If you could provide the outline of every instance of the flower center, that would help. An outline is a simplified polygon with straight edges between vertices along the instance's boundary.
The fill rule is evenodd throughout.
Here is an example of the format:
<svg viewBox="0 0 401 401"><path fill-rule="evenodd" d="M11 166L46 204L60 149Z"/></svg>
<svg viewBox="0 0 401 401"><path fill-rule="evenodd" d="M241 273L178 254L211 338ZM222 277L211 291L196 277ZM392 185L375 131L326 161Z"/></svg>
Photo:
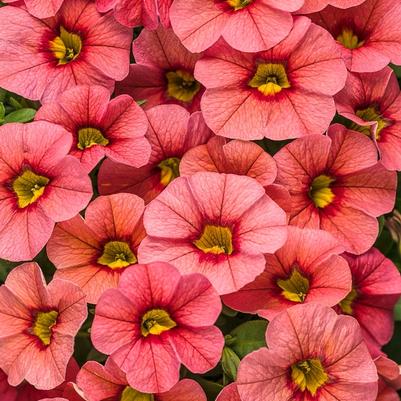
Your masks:
<svg viewBox="0 0 401 401"><path fill-rule="evenodd" d="M102 132L95 128L86 127L88 128L83 128L79 129L78 133L78 137L77 148L83 150L91 147L97 145L104 146L108 146L109 140L103 136Z"/></svg>
<svg viewBox="0 0 401 401"><path fill-rule="evenodd" d="M376 136L376 140L380 140L380 134L383 129L391 125L391 122L383 118L380 112L376 106L370 106L370 107L356 111L356 115L365 121L369 122L376 121L377 123L377 128L375 138ZM371 126L361 126L353 122L350 127L351 129L362 133L366 135L371 136Z"/></svg>
<svg viewBox="0 0 401 401"><path fill-rule="evenodd" d="M159 309L154 309L145 313L142 318L141 330L142 336L146 337L150 334L155 335L159 335L164 332L169 330L177 326L176 321L172 320L169 314L165 310Z"/></svg>
<svg viewBox="0 0 401 401"><path fill-rule="evenodd" d="M48 346L51 341L52 332L52 328L56 325L58 316L58 312L54 310L47 312L37 312L34 323L32 327L32 333L39 338L44 345Z"/></svg>
<svg viewBox="0 0 401 401"><path fill-rule="evenodd" d="M353 30L349 28L343 28L341 33L337 36L337 41L342 44L345 48L351 49L355 49L360 47L364 45L365 41L364 40L360 40Z"/></svg>
<svg viewBox="0 0 401 401"><path fill-rule="evenodd" d="M198 93L201 87L200 83L194 79L194 75L186 71L180 70L172 71L166 73L167 83L167 92L168 96L177 100L184 102L191 102L196 94Z"/></svg>
<svg viewBox="0 0 401 401"><path fill-rule="evenodd" d="M320 175L313 180L310 189L309 196L313 201L316 207L320 208L324 208L333 202L335 196L330 187L330 184L336 180L326 175Z"/></svg>
<svg viewBox="0 0 401 401"><path fill-rule="evenodd" d="M18 199L18 208L24 208L36 202L43 194L46 186L49 182L49 178L42 176L36 174L30 170L25 170L21 175L16 178L12 184L12 188L16 194Z"/></svg>
<svg viewBox="0 0 401 401"><path fill-rule="evenodd" d="M123 390L119 401L154 401L154 397L153 394L149 394L141 393L138 391L128 386Z"/></svg>
<svg viewBox="0 0 401 401"><path fill-rule="evenodd" d="M78 34L68 32L62 25L60 28L60 35L50 42L50 49L53 53L54 57L58 60L58 65L63 65L68 63L76 59L79 55L82 49L82 40Z"/></svg>
<svg viewBox="0 0 401 401"><path fill-rule="evenodd" d="M200 238L193 242L196 247L201 250L205 253L210 253L218 255L223 254L231 255L233 251L232 238L232 234L231 230L227 227L208 225L206 225Z"/></svg>
<svg viewBox="0 0 401 401"><path fill-rule="evenodd" d="M339 303L339 306L341 310L344 314L351 315L353 314L353 306L352 308L353 303L356 299L358 296L356 289L352 289L350 293Z"/></svg>
<svg viewBox="0 0 401 401"><path fill-rule="evenodd" d="M297 385L299 389L303 392L307 389L313 397L316 395L318 389L324 385L328 380L329 378L324 369L319 359L309 359L297 363L291 366L291 376L293 383Z"/></svg>
<svg viewBox="0 0 401 401"><path fill-rule="evenodd" d="M135 255L131 250L129 246L126 242L116 241L112 241L105 244L102 255L98 258L97 262L102 265L106 265L113 270L123 268L133 264L137 263L137 259Z"/></svg>
<svg viewBox="0 0 401 401"><path fill-rule="evenodd" d="M180 159L175 157L171 157L171 158L166 159L159 163L158 166L161 170L160 175L160 183L165 186L166 186L172 181L180 175L179 173L179 169Z"/></svg>
<svg viewBox="0 0 401 401"><path fill-rule="evenodd" d="M277 280L277 284L282 290L281 295L286 299L293 302L297 302L301 303L304 302L309 290L309 280L305 277L295 268L288 279L281 279Z"/></svg>
<svg viewBox="0 0 401 401"><path fill-rule="evenodd" d="M248 6L253 0L226 0L229 6L230 6L236 11L240 10Z"/></svg>
<svg viewBox="0 0 401 401"><path fill-rule="evenodd" d="M253 78L249 81L248 85L253 88L257 88L263 95L268 96L273 96L280 92L283 89L290 88L290 84L286 72L285 68L282 64L264 63L258 65L257 70Z"/></svg>

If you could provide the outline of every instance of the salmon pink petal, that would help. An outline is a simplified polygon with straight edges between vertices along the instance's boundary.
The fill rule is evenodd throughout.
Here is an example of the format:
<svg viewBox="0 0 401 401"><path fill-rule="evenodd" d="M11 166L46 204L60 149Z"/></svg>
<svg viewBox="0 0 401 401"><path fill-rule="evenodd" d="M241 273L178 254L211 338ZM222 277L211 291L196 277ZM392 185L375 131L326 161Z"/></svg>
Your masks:
<svg viewBox="0 0 401 401"><path fill-rule="evenodd" d="M149 341L144 340L140 340L131 348L130 353L126 355L125 363L122 367L123 371L128 365L131 367L127 374L127 379L130 386L142 392L162 393L171 389L179 381L179 368L180 364L175 351L167 340L162 337L153 338Z"/></svg>
<svg viewBox="0 0 401 401"><path fill-rule="evenodd" d="M252 52L262 51L273 47L287 36L293 25L293 20L291 14L271 7L270 1L259 1L237 12L227 20L222 35L230 46L241 51Z"/></svg>
<svg viewBox="0 0 401 401"><path fill-rule="evenodd" d="M238 392L237 385L236 383L232 383L227 386L225 386L216 399L216 401L239 401L241 400Z"/></svg>
<svg viewBox="0 0 401 401"><path fill-rule="evenodd" d="M160 401L206 401L206 396L202 388L198 383L193 380L188 379L184 379L179 382L168 392L156 395Z"/></svg>
<svg viewBox="0 0 401 401"><path fill-rule="evenodd" d="M306 14L319 11L325 8L329 4L333 6L338 8L345 9L356 6L364 2L366 0L305 0L304 5L297 12L300 13Z"/></svg>
<svg viewBox="0 0 401 401"><path fill-rule="evenodd" d="M132 342L134 343L139 340L140 333L136 328L135 323L138 318L135 307L127 297L117 290L113 289L109 289L103 293L96 307L96 314L93 323L91 333L91 339L95 347L100 351L104 353L111 354L126 346Z"/></svg>
<svg viewBox="0 0 401 401"><path fill-rule="evenodd" d="M167 263L161 262L145 265L138 265L127 269L121 277L119 285L119 290L134 303L139 307L145 303L147 299L151 299L152 307L162 307L171 304L176 291L180 282L180 275L176 269ZM168 287L164 285L161 278L163 278L169 283Z"/></svg>
<svg viewBox="0 0 401 401"><path fill-rule="evenodd" d="M33 15L38 18L46 18L54 16L60 8L64 0L51 0L50 2L46 1L38 0L24 0L29 13Z"/></svg>
<svg viewBox="0 0 401 401"><path fill-rule="evenodd" d="M276 177L277 169L274 161L268 153L255 143L242 141L229 141L220 137L212 137L206 145L201 145L191 149L185 154L180 164L180 176L186 176L193 175L194 173L203 171L227 173L250 176L260 182L263 186L272 184Z"/></svg>
<svg viewBox="0 0 401 401"><path fill-rule="evenodd" d="M194 274L183 276L176 289L175 296L175 300L172 306L172 311L176 320L180 322L182 325L194 327L212 326L217 319L221 311L221 306L219 297L216 291L211 284L202 274Z"/></svg>
<svg viewBox="0 0 401 401"><path fill-rule="evenodd" d="M204 373L214 368L220 360L221 352L224 342L224 338L220 330L216 327L210 327L184 328L179 328L172 332L171 341L179 358L184 365L194 373Z"/></svg>

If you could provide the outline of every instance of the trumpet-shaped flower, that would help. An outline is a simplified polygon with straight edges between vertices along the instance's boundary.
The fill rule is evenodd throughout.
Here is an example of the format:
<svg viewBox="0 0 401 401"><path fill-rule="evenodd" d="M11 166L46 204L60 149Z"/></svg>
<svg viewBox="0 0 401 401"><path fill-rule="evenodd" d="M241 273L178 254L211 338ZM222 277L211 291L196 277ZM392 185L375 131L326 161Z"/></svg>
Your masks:
<svg viewBox="0 0 401 401"><path fill-rule="evenodd" d="M342 313L355 317L360 323L365 341L372 355L377 356L380 352L381 347L391 339L393 332L393 310L396 303L401 295L401 277L397 267L376 248L372 248L366 253L360 256L356 256L347 254L343 255L348 262L351 269L352 277L352 290L339 304L338 310Z"/></svg>
<svg viewBox="0 0 401 401"><path fill-rule="evenodd" d="M312 136L298 139L287 145L274 156L278 166L278 177L276 182L286 187L290 192L292 200L292 208L290 224L303 227L324 229L334 235L345 247L347 251L357 254L365 252L373 245L378 233L378 223L376 217L391 211L394 205L396 184L396 173L388 171L377 160L377 151L373 142L367 137L337 124L330 127L329 136Z"/></svg>
<svg viewBox="0 0 401 401"><path fill-rule="evenodd" d="M90 0L69 0L64 2L56 16L49 20L34 18L26 9L10 6L0 8L0 65L0 86L32 100L51 101L67 89L80 84L100 85L112 90L115 80L121 80L128 74L129 56L132 34L130 30L118 24L110 13L103 15L97 12L95 4Z"/></svg>
<svg viewBox="0 0 401 401"><path fill-rule="evenodd" d="M27 263L14 268L9 274L4 285L0 287L0 368L8 375L8 383L13 386L17 386L25 380L37 388L43 390L51 390L65 381L67 365L73 353L74 347L74 338L85 319L87 315L85 296L81 290L72 283L62 280L53 280L47 285L39 266L35 263Z"/></svg>
<svg viewBox="0 0 401 401"><path fill-rule="evenodd" d="M396 76L391 68L387 67L380 71L373 73L349 73L345 88L335 96L335 100L338 113L352 121L351 128L370 137L378 147L382 163L388 170L401 170L401 154L398 150L401 145L401 97L400 88Z"/></svg>
<svg viewBox="0 0 401 401"><path fill-rule="evenodd" d="M133 44L133 53L135 60L135 64L131 64L128 76L121 82L116 85L116 93L121 94L127 93L136 100L145 100L143 107L147 109L160 104L178 104L192 112L200 110L200 100L204 90L203 86L194 78L195 63L202 55L189 52L182 44L171 29L160 27L156 30L152 31L144 28Z"/></svg>
<svg viewBox="0 0 401 401"><path fill-rule="evenodd" d="M86 207L92 195L91 181L77 159L67 155L71 147L72 137L64 128L47 122L34 122L27 124L9 124L0 126L0 258L17 261L29 260L36 256L49 239L53 230L55 222L70 219Z"/></svg>
<svg viewBox="0 0 401 401"><path fill-rule="evenodd" d="M115 401L135 401L133 400L144 401L206 401L206 397L204 392L198 383L192 380L186 379L180 381L170 390L166 392L158 394L145 394L138 391L129 386L124 371L123 373L110 357L106 362L105 367L96 362L92 361L87 362L82 368L77 378L77 382L89 401L98 401L102 400Z"/></svg>
<svg viewBox="0 0 401 401"><path fill-rule="evenodd" d="M266 255L266 266L264 272L251 283L245 286L237 292L223 297L224 303L234 309L249 313L256 313L270 320L283 310L295 305L302 303L316 302L326 306L334 306L348 295L352 287L352 280L349 266L343 258L337 255L345 249L329 233L319 230L302 229L290 226L286 244L273 255Z"/></svg>
<svg viewBox="0 0 401 401"><path fill-rule="evenodd" d="M181 363L194 373L203 373L213 368L219 362L224 342L222 333L213 325L221 311L221 303L218 295L208 280L200 274L182 275L172 266L162 262L145 265L139 265L129 268L123 273L117 289L110 289L103 293L97 305L91 333L92 342L98 350L108 355L126 375L127 384L139 392L150 393L161 393L170 390L179 380L179 371Z"/></svg>
<svg viewBox="0 0 401 401"><path fill-rule="evenodd" d="M398 22L401 15L401 3L397 0L366 0L359 5L351 8L341 9L329 6L319 13L311 15L312 20L326 29L336 40L341 51L343 59L348 69L353 72L373 72L381 70L390 63L401 64L401 28Z"/></svg>
<svg viewBox="0 0 401 401"><path fill-rule="evenodd" d="M207 277L220 294L230 293L238 290L246 284L252 281L263 271L265 264L264 253L273 253L284 244L287 236L286 216L283 210L265 194L264 188L255 180L249 177L236 175L201 172L189 177L181 177L177 179L147 207L144 217L144 223L147 236L142 242L139 249L139 256L142 262L162 260L169 261L183 273L199 272Z"/></svg>
<svg viewBox="0 0 401 401"><path fill-rule="evenodd" d="M375 401L378 389L376 368L363 341L359 326L356 320L348 316L339 316L330 308L312 303L292 307L276 316L269 324L266 333L266 341L269 348L262 348L246 356L241 362L238 373L237 382L238 390L242 401L258 401L271 400L278 401L299 400L330 401L334 400L349 401Z"/></svg>
<svg viewBox="0 0 401 401"><path fill-rule="evenodd" d="M205 124L200 112L190 114L187 110L177 105L161 105L146 111L149 122L149 128L146 136L151 144L152 149L149 163L143 167L137 168L115 163L109 160L104 161L100 169L98 179L98 186L101 194L109 194L121 192L127 192L135 194L143 198L148 203L164 190L173 180L179 176L179 165L184 153L193 147L207 142L212 134L210 130Z"/></svg>
<svg viewBox="0 0 401 401"><path fill-rule="evenodd" d="M170 13L172 27L183 44L190 50L194 52L202 51L210 47L222 36L230 46L241 51L252 52L267 50L274 46L287 36L293 25L293 20L291 14L302 6L304 0L289 0L285 2L280 2L273 0L175 0L172 5Z"/></svg>
<svg viewBox="0 0 401 401"><path fill-rule="evenodd" d="M97 197L86 209L85 219L78 215L72 219L56 225L54 232L47 245L47 252L49 259L53 262L57 269L55 277L73 282L83 290L87 297L87 302L95 304L105 290L116 287L123 271L129 266L137 263L137 251L139 244L145 235L142 222L142 216L144 209L144 201L135 195L121 193L113 195Z"/></svg>
<svg viewBox="0 0 401 401"><path fill-rule="evenodd" d="M110 93L106 88L98 86L77 86L59 96L56 100L41 107L36 115L34 120L42 120L54 123L62 126L74 136L70 154L78 158L87 170L91 171L104 156L116 161L135 167L141 167L148 162L151 150L149 142L145 137L148 126L147 119L143 111L132 98L126 95L115 97L110 102Z"/></svg>
<svg viewBox="0 0 401 401"><path fill-rule="evenodd" d="M215 134L226 137L246 140L268 138L279 140L299 137L314 134L322 134L328 127L335 114L335 107L333 96L343 88L347 76L347 72L336 43L327 31L313 23L307 17L298 17L289 36L269 51L257 53L242 53L231 48L224 41L220 41L206 52L205 56L197 62L195 69L195 78L205 86L206 90L201 101L201 109L206 122Z"/></svg>

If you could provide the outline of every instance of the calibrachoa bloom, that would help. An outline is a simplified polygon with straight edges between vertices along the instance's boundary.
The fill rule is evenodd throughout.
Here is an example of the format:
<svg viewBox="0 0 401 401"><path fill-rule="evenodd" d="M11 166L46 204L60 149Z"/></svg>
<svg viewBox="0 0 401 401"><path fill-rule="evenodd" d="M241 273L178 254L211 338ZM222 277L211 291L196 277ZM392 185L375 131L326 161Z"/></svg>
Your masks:
<svg viewBox="0 0 401 401"><path fill-rule="evenodd" d="M139 249L139 257L143 263L160 260L169 261L183 273L199 272L207 277L220 294L230 293L240 289L263 271L265 264L263 253L273 253L284 244L287 236L286 216L283 210L265 194L264 188L255 180L250 177L206 172L178 178L153 201L147 207L144 217L144 223L147 236L142 242Z"/></svg>
<svg viewBox="0 0 401 401"><path fill-rule="evenodd" d="M136 400L141 401L206 401L206 396L200 385L195 381L187 379L180 381L169 391L159 394L144 394L130 387L126 379L126 376L109 357L104 367L95 361L88 361L82 368L78 376L77 382L79 386L84 392L89 401L100 401L104 400L113 401L132 401Z"/></svg>
<svg viewBox="0 0 401 401"><path fill-rule="evenodd" d="M52 389L65 381L67 365L73 353L74 347L74 338L85 319L87 315L85 296L79 288L70 282L55 279L47 285L40 268L36 263L27 263L14 268L8 275L5 284L0 287L0 351L2 356L0 360L0 367L8 376L9 385L18 386L24 379L38 389Z"/></svg>
<svg viewBox="0 0 401 401"><path fill-rule="evenodd" d="M401 99L400 88L396 76L391 68L387 67L380 71L375 73L349 73L345 88L335 96L335 100L338 113L352 121L351 128L370 137L377 144L380 154L381 161L386 168L390 170L401 170L401 119Z"/></svg>
<svg viewBox="0 0 401 401"><path fill-rule="evenodd" d="M25 5L29 13L38 18L46 18L54 16L60 8L64 0L24 0ZM19 0L4 0L3 3L11 3L11 4L15 3L19 4Z"/></svg>
<svg viewBox="0 0 401 401"><path fill-rule="evenodd" d="M290 224L303 227L324 229L334 235L345 247L347 251L357 254L363 253L373 245L378 233L378 223L376 217L391 211L394 205L396 184L396 173L387 171L377 160L377 153L375 145L368 137L347 129L338 123L330 127L328 136L312 136L298 139L287 145L274 156L278 166L278 174L277 183L287 187L292 197L292 210Z"/></svg>
<svg viewBox="0 0 401 401"><path fill-rule="evenodd" d="M146 111L149 122L149 127L146 137L150 141L152 150L149 163L141 168L135 168L106 160L101 166L98 177L98 186L101 194L108 194L122 192L130 192L141 197L147 202L151 201L169 185L172 180L179 176L179 166L181 159L185 152L197 145L206 143L212 134L210 130L205 124L200 112L190 114L186 109L176 105L161 105Z"/></svg>
<svg viewBox="0 0 401 401"><path fill-rule="evenodd" d="M348 262L351 269L352 277L352 291L339 303L339 309L342 313L354 316L360 323L362 329L362 333L371 353L375 356L380 353L381 346L385 344L391 339L393 332L393 310L396 303L401 295L401 279L400 274L396 266L377 249L373 248L366 253L360 256L355 256L347 254L343 255Z"/></svg>
<svg viewBox="0 0 401 401"><path fill-rule="evenodd" d="M195 70L195 78L205 86L206 90L201 101L201 108L206 122L215 134L227 137L248 140L266 137L277 140L293 138L313 134L321 134L326 130L335 114L335 107L333 96L343 88L347 74L345 66L335 42L325 30L314 24L306 17L298 17L294 24L294 28L286 39L269 51L258 53L242 53L230 48L227 44L221 41L206 52L206 56L197 62Z"/></svg>
<svg viewBox="0 0 401 401"><path fill-rule="evenodd" d="M194 274L183 276L171 265L162 262L145 265L138 265L127 269L122 276L117 289L110 289L103 293L97 305L91 332L92 343L100 351L109 355L122 371L126 372L128 384L139 392L160 393L170 390L179 380L179 371L181 363L194 373L203 373L213 368L220 359L224 341L222 334L219 329L213 326L221 310L221 303L218 295L208 280L200 274Z"/></svg>
<svg viewBox="0 0 401 401"><path fill-rule="evenodd" d="M341 9L329 6L319 13L311 16L314 22L325 28L336 39L347 67L351 72L370 72L379 71L391 62L401 65L401 27L398 22L401 15L401 3L397 0L366 0L356 7Z"/></svg>
<svg viewBox="0 0 401 401"><path fill-rule="evenodd" d="M129 266L137 263L137 251L139 244L145 235L142 222L144 207L144 201L135 195L121 193L108 196L100 196L90 203L85 213L85 219L78 215L72 219L56 225L54 232L47 245L47 252L49 259L53 262L57 269L54 277L71 281L80 287L85 293L87 297L87 302L95 304L106 289L117 287L122 272Z"/></svg>
<svg viewBox="0 0 401 401"><path fill-rule="evenodd" d="M172 5L170 15L172 27L183 44L190 50L194 52L202 51L213 45L221 36L234 48L246 52L261 51L269 49L277 44L287 36L293 25L293 19L290 13L302 7L303 0L289 0L285 2L279 2L275 0L175 0Z"/></svg>
<svg viewBox="0 0 401 401"><path fill-rule="evenodd" d="M25 381L16 387L10 386L7 379L7 375L0 369L0 397L1 401L37 401L47 397L65 397L74 393L75 391L72 382L76 380L76 376L80 368L74 358L71 358L67 366L65 381L60 385L54 389L50 390L38 390L32 385ZM71 401L75 401L73 398Z"/></svg>
<svg viewBox="0 0 401 401"><path fill-rule="evenodd" d="M257 401L272 400L276 401L299 400L329 401L333 400L350 401L376 401L378 377L375 366L363 341L357 321L349 316L339 316L330 308L311 303L306 305L298 305L288 309L277 316L269 323L266 333L266 341L269 349L263 348L248 355L241 361L237 380L238 390L242 401Z"/></svg>
<svg viewBox="0 0 401 401"><path fill-rule="evenodd" d="M77 159L67 155L71 147L72 138L70 134L61 127L47 122L34 122L29 124L9 124L0 126L0 258L17 261L21 261L31 259L36 256L49 239L53 230L55 222L66 220L74 216L87 205L92 195L91 182Z"/></svg>
<svg viewBox="0 0 401 401"><path fill-rule="evenodd" d="M148 162L151 150L150 144L145 137L148 126L148 122L144 112L131 97L124 95L113 98L110 102L110 91L102 86L77 86L59 96L56 100L41 107L36 115L34 120L42 120L51 122L62 126L74 136L70 154L78 158L87 170L91 171L105 155L114 161L140 168Z"/></svg>
<svg viewBox="0 0 401 401"><path fill-rule="evenodd" d="M110 13L103 15L97 12L95 4L90 0L67 0L62 6L54 18L42 20L33 17L25 9L12 6L0 7L0 86L32 100L52 101L60 93L73 86L80 84L102 85L111 90L114 86L114 81L123 79L128 73L129 51L132 38L131 30L118 24Z"/></svg>
<svg viewBox="0 0 401 401"><path fill-rule="evenodd" d="M170 26L169 13L170 6L173 0L156 0L152 1L148 0L96 0L97 7L100 12L106 12L110 10L114 10L114 15L117 21L123 25L130 27L142 25L149 29L156 29L159 23L159 19L164 28Z"/></svg>
<svg viewBox="0 0 401 401"><path fill-rule="evenodd" d="M203 86L194 78L194 70L196 61L200 58L202 54L195 54L188 51L181 43L172 30L160 27L154 31L144 29L133 44L133 52L136 64L131 64L129 75L120 83L116 87L116 94L127 93L137 100L145 100L144 108L148 109L159 104L178 104L193 112L200 109L200 100L204 90Z"/></svg>
<svg viewBox="0 0 401 401"><path fill-rule="evenodd" d="M310 13L319 11L323 10L326 6L330 5L337 8L346 9L362 4L365 0L305 0L305 2L301 9L296 12L299 13Z"/></svg>
<svg viewBox="0 0 401 401"><path fill-rule="evenodd" d="M235 293L224 296L223 300L225 304L234 309L249 313L256 313L270 320L281 311L299 303L315 302L328 306L334 306L348 295L352 288L352 280L349 266L343 258L337 255L345 249L329 233L319 230L301 229L297 227L289 227L287 243L273 255L266 255L266 266L264 272L253 282L247 285Z"/></svg>

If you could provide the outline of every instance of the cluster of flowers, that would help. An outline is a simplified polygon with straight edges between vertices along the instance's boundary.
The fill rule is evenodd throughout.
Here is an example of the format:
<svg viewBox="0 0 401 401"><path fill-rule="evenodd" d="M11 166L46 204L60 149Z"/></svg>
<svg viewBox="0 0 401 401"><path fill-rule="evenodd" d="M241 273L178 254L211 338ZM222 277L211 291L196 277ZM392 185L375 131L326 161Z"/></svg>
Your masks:
<svg viewBox="0 0 401 401"><path fill-rule="evenodd" d="M216 324L224 303L231 313L256 314L269 321L265 336L267 346L249 353L242 359L232 381L218 396L218 401L376 401L396 401L401 383L400 368L381 351L393 334L393 308L401 294L401 279L396 265L373 246L379 234L378 217L394 210L398 173L401 169L401 96L397 78L389 63L401 65L401 4L399 0L8 0L0 10L0 87L42 104L32 123L9 123L0 127L0 259L22 263L12 269L0 291L0 401L206 401L205 391L194 379L218 366L229 339ZM89 335L95 349L109 357L104 365L89 359L80 369L73 357L75 338L87 318L88 304L96 305ZM57 272L48 284L39 265L32 261L44 247ZM264 138L281 142L275 153ZM131 45L135 63L130 64Z"/></svg>

